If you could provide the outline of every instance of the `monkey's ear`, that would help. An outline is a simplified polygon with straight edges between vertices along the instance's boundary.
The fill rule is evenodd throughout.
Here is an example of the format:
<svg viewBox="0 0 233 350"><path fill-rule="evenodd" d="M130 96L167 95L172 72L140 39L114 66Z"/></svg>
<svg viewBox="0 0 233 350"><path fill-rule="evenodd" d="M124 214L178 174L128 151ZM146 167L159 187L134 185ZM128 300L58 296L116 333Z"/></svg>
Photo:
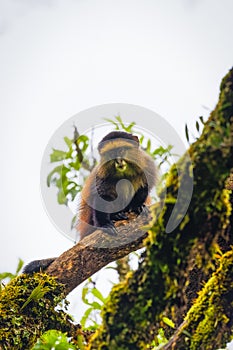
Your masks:
<svg viewBox="0 0 233 350"><path fill-rule="evenodd" d="M139 146L139 140L137 136L133 135L132 134L133 141L134 139L135 143L136 141Z"/></svg>

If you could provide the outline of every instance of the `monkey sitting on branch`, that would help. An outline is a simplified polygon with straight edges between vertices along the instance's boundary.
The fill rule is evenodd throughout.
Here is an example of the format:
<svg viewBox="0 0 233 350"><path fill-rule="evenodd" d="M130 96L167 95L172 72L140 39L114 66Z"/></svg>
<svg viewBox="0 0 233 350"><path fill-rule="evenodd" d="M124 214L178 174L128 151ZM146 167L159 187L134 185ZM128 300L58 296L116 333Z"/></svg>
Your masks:
<svg viewBox="0 0 233 350"><path fill-rule="evenodd" d="M147 209L146 205L149 201L149 194L155 184L157 175L156 167L153 159L140 146L138 137L129 133L121 131L113 131L106 135L98 145L98 149L100 156L100 162L92 171L85 183L81 195L81 201L78 212L76 228L80 234L81 240L92 233L98 228L110 235L116 236L117 232L113 222L128 219L127 213L133 212L138 214ZM23 271L25 273L31 273L46 269L55 259L55 258L33 261L26 266Z"/></svg>

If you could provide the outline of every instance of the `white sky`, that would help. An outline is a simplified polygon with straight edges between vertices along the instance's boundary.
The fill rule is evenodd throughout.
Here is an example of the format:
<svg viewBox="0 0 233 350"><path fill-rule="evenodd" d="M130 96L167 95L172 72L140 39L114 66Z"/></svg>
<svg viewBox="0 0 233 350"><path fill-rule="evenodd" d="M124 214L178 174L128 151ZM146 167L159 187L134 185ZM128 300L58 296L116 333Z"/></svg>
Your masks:
<svg viewBox="0 0 233 350"><path fill-rule="evenodd" d="M1 188L1 229L0 244L1 250L0 271L14 271L19 256L27 263L33 259L56 256L71 246L71 242L57 232L44 211L40 194L40 169L43 152L52 134L66 120L80 111L100 104L116 102L137 104L155 111L167 120L184 139L184 123L194 128L195 121L200 115L209 116L206 107L213 110L218 98L219 86L221 79L233 65L233 47L232 43L233 27L232 15L233 11L233 0L170 0L166 1L158 0L76 0L0 0L0 113L1 121L0 136L1 168L0 178Z"/></svg>

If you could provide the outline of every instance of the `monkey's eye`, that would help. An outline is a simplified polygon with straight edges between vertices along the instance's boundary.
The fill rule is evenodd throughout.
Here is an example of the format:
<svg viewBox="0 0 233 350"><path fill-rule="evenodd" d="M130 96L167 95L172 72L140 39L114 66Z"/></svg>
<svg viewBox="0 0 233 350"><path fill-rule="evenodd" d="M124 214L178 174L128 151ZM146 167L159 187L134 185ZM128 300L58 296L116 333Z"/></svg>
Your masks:
<svg viewBox="0 0 233 350"><path fill-rule="evenodd" d="M123 149L117 148L110 150L109 151L105 153L105 157L110 160L113 159L120 158L118 157L122 158L123 157L125 153Z"/></svg>
<svg viewBox="0 0 233 350"><path fill-rule="evenodd" d="M126 153L126 149L124 148L119 148L117 152L117 156L123 158Z"/></svg>
<svg viewBox="0 0 233 350"><path fill-rule="evenodd" d="M114 150L113 149L110 153L111 159L115 159L121 157L119 158L123 157L123 151L118 149Z"/></svg>

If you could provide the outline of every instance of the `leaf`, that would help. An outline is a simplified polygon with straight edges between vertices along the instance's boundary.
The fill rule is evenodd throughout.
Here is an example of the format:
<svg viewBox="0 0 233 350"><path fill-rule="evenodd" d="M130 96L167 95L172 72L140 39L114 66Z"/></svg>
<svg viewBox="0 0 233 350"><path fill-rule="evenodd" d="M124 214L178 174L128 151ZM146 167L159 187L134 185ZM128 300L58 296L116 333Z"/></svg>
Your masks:
<svg viewBox="0 0 233 350"><path fill-rule="evenodd" d="M106 299L102 294L97 288L93 288L92 290L92 294L98 299L104 303L106 302Z"/></svg>
<svg viewBox="0 0 233 350"><path fill-rule="evenodd" d="M115 116L115 118L120 124L120 125L124 127L124 126L121 116L120 118L120 114L119 116Z"/></svg>
<svg viewBox="0 0 233 350"><path fill-rule="evenodd" d="M80 322L83 328L84 327L86 326L86 323L90 315L93 310L91 307L87 309L84 314L81 320L80 321Z"/></svg>
<svg viewBox="0 0 233 350"><path fill-rule="evenodd" d="M85 350L86 346L85 348L83 336L80 334L78 334L77 337L77 343L79 350Z"/></svg>
<svg viewBox="0 0 233 350"><path fill-rule="evenodd" d="M49 350L53 349L60 350L74 350L77 348L73 346L75 345L70 344L66 335L60 331L54 330L50 330L46 332L45 332L33 347L32 350ZM81 346L80 349L82 350Z"/></svg>
<svg viewBox="0 0 233 350"><path fill-rule="evenodd" d="M89 139L88 136L87 136L83 134L84 135L80 135L78 138L78 141L86 142L90 140Z"/></svg>
<svg viewBox="0 0 233 350"><path fill-rule="evenodd" d="M84 287L83 286L82 293L82 300L85 304L90 305L91 305L86 297L88 293L89 289L90 288Z"/></svg>
<svg viewBox="0 0 233 350"><path fill-rule="evenodd" d="M81 187L76 185L76 186L70 189L69 187L69 193L71 196L71 200L73 201L78 193L81 191Z"/></svg>
<svg viewBox="0 0 233 350"><path fill-rule="evenodd" d="M63 189L60 189L57 195L58 203L61 204L67 204L67 199L64 193Z"/></svg>
<svg viewBox="0 0 233 350"><path fill-rule="evenodd" d="M84 152L85 152L89 145L89 138L85 135L80 135L77 140L78 141L76 141L79 146L81 151ZM83 143L82 147L80 147L80 144Z"/></svg>
<svg viewBox="0 0 233 350"><path fill-rule="evenodd" d="M145 136L143 135L141 135L139 139L140 144L142 144Z"/></svg>
<svg viewBox="0 0 233 350"><path fill-rule="evenodd" d="M119 127L118 122L117 124L114 120L107 118L105 118L103 119L114 125L116 130L119 130Z"/></svg>
<svg viewBox="0 0 233 350"><path fill-rule="evenodd" d="M200 127L198 121L196 121L196 128L198 132L200 131Z"/></svg>
<svg viewBox="0 0 233 350"><path fill-rule="evenodd" d="M203 116L200 116L199 119L203 125L205 124Z"/></svg>
<svg viewBox="0 0 233 350"><path fill-rule="evenodd" d="M187 124L185 124L185 133L187 142L189 143L189 132Z"/></svg>
<svg viewBox="0 0 233 350"><path fill-rule="evenodd" d="M15 277L15 275L9 272L3 272L5 273L0 273L0 280L2 280L6 278L10 278L11 279Z"/></svg>
<svg viewBox="0 0 233 350"><path fill-rule="evenodd" d="M151 148L151 140L149 139L148 138L146 150L148 152L150 152Z"/></svg>
<svg viewBox="0 0 233 350"><path fill-rule="evenodd" d="M74 141L65 136L64 139L65 142L69 148L69 149L72 148L73 142Z"/></svg>
<svg viewBox="0 0 233 350"><path fill-rule="evenodd" d="M92 306L93 310L102 310L102 305L99 303L95 301L90 304Z"/></svg>
<svg viewBox="0 0 233 350"><path fill-rule="evenodd" d="M136 124L137 123L133 122L129 124L126 129L127 129L128 132L133 132L132 129Z"/></svg>
<svg viewBox="0 0 233 350"><path fill-rule="evenodd" d="M58 165L60 166L55 167L49 174L47 177L47 186L50 187L52 181L51 181L54 174L57 174L55 173L59 174L60 177L61 175L61 173L63 165Z"/></svg>
<svg viewBox="0 0 233 350"><path fill-rule="evenodd" d="M50 162L56 162L69 158L67 155L68 155L68 152L62 151L63 150L58 150L53 148L53 153L50 154Z"/></svg>
<svg viewBox="0 0 233 350"><path fill-rule="evenodd" d="M24 261L23 260L19 258L19 260L16 271L16 275L18 275L19 272L22 268L24 264Z"/></svg>
<svg viewBox="0 0 233 350"><path fill-rule="evenodd" d="M170 327L174 329L175 329L175 325L173 321L170 319L166 317L163 317L162 319L164 323L168 325Z"/></svg>
<svg viewBox="0 0 233 350"><path fill-rule="evenodd" d="M32 300L37 301L41 299L48 291L49 293L50 288L48 287L44 287L44 286L40 284L35 288L32 291L30 295L27 299L26 301L21 308L22 311Z"/></svg>

